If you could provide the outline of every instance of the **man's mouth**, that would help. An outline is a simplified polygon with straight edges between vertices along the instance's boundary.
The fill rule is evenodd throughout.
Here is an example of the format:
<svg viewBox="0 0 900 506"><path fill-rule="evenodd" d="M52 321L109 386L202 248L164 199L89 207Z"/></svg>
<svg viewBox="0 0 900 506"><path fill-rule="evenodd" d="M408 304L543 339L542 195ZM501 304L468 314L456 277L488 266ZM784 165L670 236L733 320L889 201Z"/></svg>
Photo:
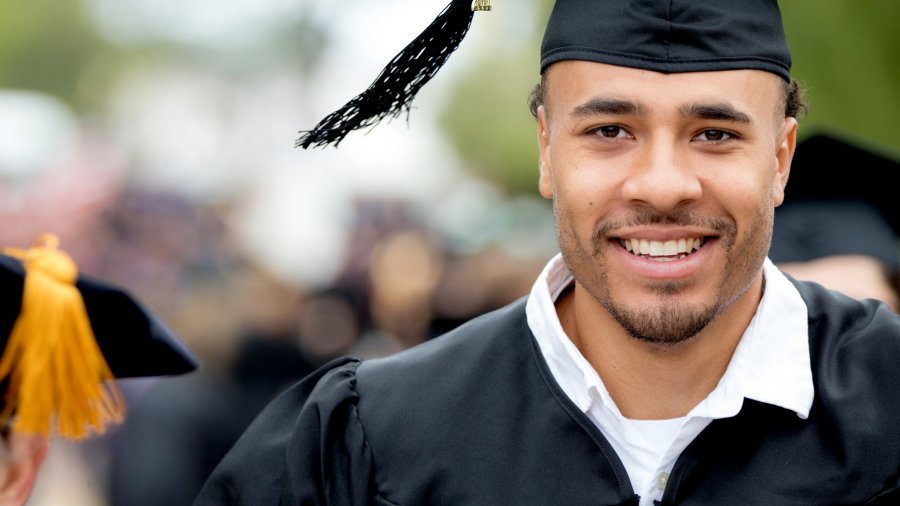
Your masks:
<svg viewBox="0 0 900 506"><path fill-rule="evenodd" d="M662 262L678 260L686 257L701 247L705 241L705 237L687 237L683 238L675 239L664 241L659 241L635 238L619 238L618 241L625 249L634 255L653 260Z"/></svg>

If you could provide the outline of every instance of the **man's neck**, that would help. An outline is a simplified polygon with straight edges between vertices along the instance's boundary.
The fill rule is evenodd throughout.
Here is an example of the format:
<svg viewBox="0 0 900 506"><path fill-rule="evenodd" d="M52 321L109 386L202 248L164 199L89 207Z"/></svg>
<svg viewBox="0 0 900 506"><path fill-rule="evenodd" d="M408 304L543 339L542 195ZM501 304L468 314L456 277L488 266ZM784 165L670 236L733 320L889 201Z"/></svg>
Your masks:
<svg viewBox="0 0 900 506"><path fill-rule="evenodd" d="M620 411L625 417L635 419L667 419L685 416L714 389L723 375L744 332L752 319L762 295L762 275L751 286L751 287L697 335L677 344L653 344L631 337L609 314L603 307L578 285L562 294L556 304L560 321L567 335L597 372Z"/></svg>

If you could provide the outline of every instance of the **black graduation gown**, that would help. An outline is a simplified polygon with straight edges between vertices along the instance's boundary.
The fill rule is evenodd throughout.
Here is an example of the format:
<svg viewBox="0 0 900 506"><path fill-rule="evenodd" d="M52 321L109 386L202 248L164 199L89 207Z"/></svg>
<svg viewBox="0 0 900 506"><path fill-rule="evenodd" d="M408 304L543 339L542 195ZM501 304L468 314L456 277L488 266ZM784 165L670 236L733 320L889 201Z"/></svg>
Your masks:
<svg viewBox="0 0 900 506"><path fill-rule="evenodd" d="M274 401L253 424L217 468L197 500L196 505L599 505L638 503L623 465L603 435L560 389L550 373L527 324L524 299L473 321L441 337L391 357L363 362L346 357L321 368ZM816 394L808 420L782 408L746 399L738 416L714 421L682 452L670 476L661 504L763 504L767 505L900 504L900 318L875 301L858 302L813 284L798 282L798 287L809 308L810 352Z"/></svg>

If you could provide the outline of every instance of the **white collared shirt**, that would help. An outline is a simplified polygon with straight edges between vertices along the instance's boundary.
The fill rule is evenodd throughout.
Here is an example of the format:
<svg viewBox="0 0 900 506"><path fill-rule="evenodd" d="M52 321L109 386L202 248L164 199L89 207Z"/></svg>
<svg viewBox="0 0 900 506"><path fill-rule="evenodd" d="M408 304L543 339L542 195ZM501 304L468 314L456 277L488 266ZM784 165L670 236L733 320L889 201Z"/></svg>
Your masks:
<svg viewBox="0 0 900 506"><path fill-rule="evenodd" d="M766 281L764 293L756 312L740 341L724 374L713 391L684 417L671 420L634 420L625 418L611 398L601 378L564 332L556 312L555 301L563 290L574 281L561 255L556 255L547 265L534 285L526 306L527 321L552 374L564 393L590 418L609 441L625 467L634 489L641 497L641 506L661 499L666 482L677 458L687 446L712 420L736 416L746 398L789 409L805 420L812 405L814 390L810 364L806 305L793 285L767 258L762 268Z"/></svg>

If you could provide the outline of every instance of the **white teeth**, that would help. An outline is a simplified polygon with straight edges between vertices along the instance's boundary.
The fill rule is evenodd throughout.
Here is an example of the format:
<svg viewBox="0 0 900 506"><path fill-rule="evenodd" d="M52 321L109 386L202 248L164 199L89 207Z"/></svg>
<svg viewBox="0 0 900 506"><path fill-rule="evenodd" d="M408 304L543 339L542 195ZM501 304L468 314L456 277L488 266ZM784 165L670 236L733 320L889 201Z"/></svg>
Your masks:
<svg viewBox="0 0 900 506"><path fill-rule="evenodd" d="M673 240L669 240L664 243L663 247L664 251L664 255L669 256L674 255L678 253L678 241Z"/></svg>
<svg viewBox="0 0 900 506"><path fill-rule="evenodd" d="M682 258L687 255L700 248L703 242L703 237L697 238L683 238L675 240L661 241L649 241L645 239L620 239L620 242L625 249L636 255L646 255L656 257L672 257L677 255L677 258ZM670 261L675 258L669 258Z"/></svg>

